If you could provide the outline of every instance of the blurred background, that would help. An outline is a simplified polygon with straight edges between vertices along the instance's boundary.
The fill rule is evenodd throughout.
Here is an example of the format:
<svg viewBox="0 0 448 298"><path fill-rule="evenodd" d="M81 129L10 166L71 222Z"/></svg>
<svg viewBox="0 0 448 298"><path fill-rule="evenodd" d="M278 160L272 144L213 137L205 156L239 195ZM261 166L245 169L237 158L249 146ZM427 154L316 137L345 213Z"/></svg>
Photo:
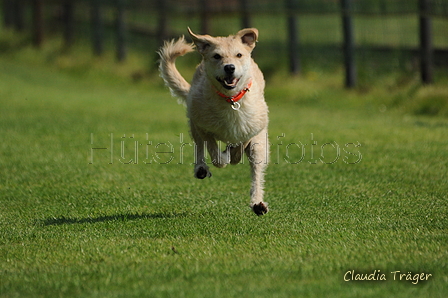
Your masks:
<svg viewBox="0 0 448 298"><path fill-rule="evenodd" d="M399 73L402 80L418 77L426 85L442 80L448 76L448 0L231 0L225 1L205 0L1 0L2 34L0 41L0 53L6 53L30 46L47 51L46 58L49 62L56 60L60 63L75 64L70 56L81 64L83 55L99 57L111 55L117 63L139 64L129 75L136 81L143 79L148 73L156 72L157 51L163 40L185 34L187 26L199 34L222 35L232 34L245 27L256 27L260 30L259 45L254 54L267 79L279 72L295 75L312 76L317 73L340 71L343 76L341 86L367 88L384 74ZM62 54L66 58L62 63L59 58Z"/></svg>

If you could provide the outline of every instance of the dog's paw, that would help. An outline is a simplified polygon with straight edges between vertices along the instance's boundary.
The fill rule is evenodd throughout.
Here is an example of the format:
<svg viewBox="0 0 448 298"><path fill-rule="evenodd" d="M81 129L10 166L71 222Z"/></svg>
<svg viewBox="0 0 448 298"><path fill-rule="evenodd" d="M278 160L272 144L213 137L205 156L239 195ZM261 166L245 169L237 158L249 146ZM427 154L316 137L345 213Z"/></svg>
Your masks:
<svg viewBox="0 0 448 298"><path fill-rule="evenodd" d="M267 203L263 202L260 202L260 203L252 205L251 207L255 214L259 216L262 215L266 214L269 210L267 206Z"/></svg>
<svg viewBox="0 0 448 298"><path fill-rule="evenodd" d="M199 167L195 169L195 177L199 179L203 179L207 177L211 177L212 175L213 174L209 171L208 167L199 166Z"/></svg>
<svg viewBox="0 0 448 298"><path fill-rule="evenodd" d="M225 168L227 165L227 163L223 163L213 162L213 165L218 168Z"/></svg>
<svg viewBox="0 0 448 298"><path fill-rule="evenodd" d="M225 168L230 162L230 154L229 150L226 150L226 151L218 153L219 155L219 157L215 159L212 160L214 166L218 168Z"/></svg>

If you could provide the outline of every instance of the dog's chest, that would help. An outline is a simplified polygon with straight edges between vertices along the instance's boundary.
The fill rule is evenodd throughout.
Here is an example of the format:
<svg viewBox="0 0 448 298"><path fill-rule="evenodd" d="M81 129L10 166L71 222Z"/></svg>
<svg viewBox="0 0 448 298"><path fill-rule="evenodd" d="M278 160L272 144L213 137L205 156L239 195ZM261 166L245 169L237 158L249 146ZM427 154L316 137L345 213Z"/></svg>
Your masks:
<svg viewBox="0 0 448 298"><path fill-rule="evenodd" d="M194 122L203 130L214 135L215 138L224 142L236 144L240 142L246 142L259 133L267 124L267 111L262 106L257 108L250 106L248 102L242 101L240 110L234 110L229 103L225 102L213 105L206 105L196 111L200 112L195 115L189 115L194 117Z"/></svg>

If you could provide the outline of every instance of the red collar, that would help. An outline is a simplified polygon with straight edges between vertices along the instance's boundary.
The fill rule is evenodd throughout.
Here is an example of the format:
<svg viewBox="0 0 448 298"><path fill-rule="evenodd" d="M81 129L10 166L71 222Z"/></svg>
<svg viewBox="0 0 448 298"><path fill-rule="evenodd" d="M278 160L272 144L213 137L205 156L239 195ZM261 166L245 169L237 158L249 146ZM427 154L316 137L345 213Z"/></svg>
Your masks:
<svg viewBox="0 0 448 298"><path fill-rule="evenodd" d="M247 92L251 90L250 89L252 85L252 79L245 88L235 95L230 97L218 91L215 92L221 97L225 99L226 99L227 102L232 104L232 106L241 99L242 99Z"/></svg>

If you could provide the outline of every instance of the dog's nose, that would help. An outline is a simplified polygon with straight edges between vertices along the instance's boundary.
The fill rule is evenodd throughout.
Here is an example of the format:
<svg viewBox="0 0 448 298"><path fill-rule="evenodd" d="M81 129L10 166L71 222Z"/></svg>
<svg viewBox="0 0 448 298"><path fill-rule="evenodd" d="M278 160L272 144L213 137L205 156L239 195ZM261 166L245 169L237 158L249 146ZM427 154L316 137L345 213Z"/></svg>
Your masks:
<svg viewBox="0 0 448 298"><path fill-rule="evenodd" d="M235 65L231 64L226 65L224 67L224 71L228 74L233 74L235 71Z"/></svg>

